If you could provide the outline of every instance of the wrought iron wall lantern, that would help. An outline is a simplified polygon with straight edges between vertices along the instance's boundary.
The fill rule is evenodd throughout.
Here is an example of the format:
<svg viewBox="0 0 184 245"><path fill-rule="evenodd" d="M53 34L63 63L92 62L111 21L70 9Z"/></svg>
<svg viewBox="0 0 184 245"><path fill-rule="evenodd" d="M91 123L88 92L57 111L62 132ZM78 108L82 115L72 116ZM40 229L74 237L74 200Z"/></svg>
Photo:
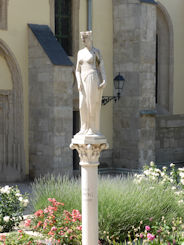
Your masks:
<svg viewBox="0 0 184 245"><path fill-rule="evenodd" d="M121 95L121 90L122 92L125 81L124 77L119 73L114 79L113 82L114 80L114 85L116 92L117 95L115 96L102 96L102 105L105 105L112 100L116 101L115 102L120 99Z"/></svg>

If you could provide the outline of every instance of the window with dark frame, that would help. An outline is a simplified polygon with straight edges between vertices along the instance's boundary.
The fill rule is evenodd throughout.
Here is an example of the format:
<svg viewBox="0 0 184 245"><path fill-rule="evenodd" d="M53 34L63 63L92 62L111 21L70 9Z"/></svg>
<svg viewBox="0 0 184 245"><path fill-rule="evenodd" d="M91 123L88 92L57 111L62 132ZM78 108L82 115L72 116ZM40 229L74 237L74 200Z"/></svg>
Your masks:
<svg viewBox="0 0 184 245"><path fill-rule="evenodd" d="M7 0L0 0L0 29L5 30L7 30L7 4L8 4Z"/></svg>
<svg viewBox="0 0 184 245"><path fill-rule="evenodd" d="M64 49L69 56L72 56L72 0L55 0L55 35L57 39Z"/></svg>

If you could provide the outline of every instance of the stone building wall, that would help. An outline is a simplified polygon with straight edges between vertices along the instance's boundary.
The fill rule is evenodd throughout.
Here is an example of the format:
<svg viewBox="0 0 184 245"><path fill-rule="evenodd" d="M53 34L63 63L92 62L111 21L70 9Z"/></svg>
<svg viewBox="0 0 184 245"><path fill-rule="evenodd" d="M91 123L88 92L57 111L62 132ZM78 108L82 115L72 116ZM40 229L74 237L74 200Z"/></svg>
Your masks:
<svg viewBox="0 0 184 245"><path fill-rule="evenodd" d="M103 151L102 150L100 157L99 161L100 161L99 169L100 168L112 168L113 155L113 151L112 149L108 149Z"/></svg>
<svg viewBox="0 0 184 245"><path fill-rule="evenodd" d="M138 168L147 163L155 159L155 149L154 145L155 137L155 119L154 115L155 105L155 59L156 37L156 8L154 4L150 4L142 3L138 0L113 0L114 42L114 58L113 62L114 68L114 77L120 72L122 73L126 80L123 91L122 96L118 102L114 104L113 127L114 136L113 137L113 167Z"/></svg>
<svg viewBox="0 0 184 245"><path fill-rule="evenodd" d="M184 115L161 115L156 117L156 128L157 126L156 135L156 163L163 163L180 162L184 162Z"/></svg>
<svg viewBox="0 0 184 245"><path fill-rule="evenodd" d="M66 174L72 174L73 168L72 151L68 148L72 137L73 119L73 108L72 85L73 81L72 68L71 66L65 66L53 65L45 52L30 29L29 30L29 123L29 151L30 175L33 177L37 177L49 173L65 175Z"/></svg>

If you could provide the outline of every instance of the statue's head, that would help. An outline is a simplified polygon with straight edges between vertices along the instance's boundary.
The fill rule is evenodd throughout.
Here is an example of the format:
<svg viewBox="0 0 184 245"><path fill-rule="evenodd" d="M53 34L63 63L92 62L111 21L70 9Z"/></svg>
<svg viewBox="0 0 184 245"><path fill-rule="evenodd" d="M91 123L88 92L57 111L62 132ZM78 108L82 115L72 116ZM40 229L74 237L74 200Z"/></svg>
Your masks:
<svg viewBox="0 0 184 245"><path fill-rule="evenodd" d="M80 32L81 37L82 41L86 47L87 46L88 46L92 44L92 31L86 31L84 32Z"/></svg>

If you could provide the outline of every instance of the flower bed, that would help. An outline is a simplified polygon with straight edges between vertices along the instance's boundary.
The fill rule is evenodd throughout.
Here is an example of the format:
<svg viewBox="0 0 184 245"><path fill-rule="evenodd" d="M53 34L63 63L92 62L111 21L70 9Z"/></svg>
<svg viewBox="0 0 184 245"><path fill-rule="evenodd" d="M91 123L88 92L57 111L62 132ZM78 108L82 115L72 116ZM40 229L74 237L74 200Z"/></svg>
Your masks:
<svg viewBox="0 0 184 245"><path fill-rule="evenodd" d="M164 245L179 244L184 244L184 224L183 220L184 214L184 168L176 169L172 163L170 166L171 172L165 167L161 170L157 168L153 162L150 166L146 166L141 175L136 175L132 178L103 178L99 180L99 244L104 245L113 244L111 245L140 244L160 244ZM56 181L58 180L53 178L53 182L45 179L42 186L42 180L38 181L33 192L37 190L35 202L39 207L39 195L42 199L42 206L37 209L32 218L28 218L24 224L26 228L35 232L30 235L26 231L20 232L13 237L9 236L6 239L2 237L2 244L48 244L52 245L57 244L65 245L63 244L76 245L81 244L81 232L82 228L81 224L80 203L81 205L80 194L80 182L67 179ZM42 234L43 238L38 237L36 232ZM52 192L55 196L50 196ZM7 221L5 217L4 222Z"/></svg>
<svg viewBox="0 0 184 245"><path fill-rule="evenodd" d="M31 227L34 230L40 232L50 238L50 241L54 241L59 244L80 244L81 242L81 232L82 228L81 221L81 215L79 211L74 209L71 213L68 211L64 209L64 203L58 202L57 202L55 198L48 198L49 203L50 203L46 208L42 210L42 209L39 210L34 213L34 217L31 221L31 219L27 219L25 222L25 226Z"/></svg>

